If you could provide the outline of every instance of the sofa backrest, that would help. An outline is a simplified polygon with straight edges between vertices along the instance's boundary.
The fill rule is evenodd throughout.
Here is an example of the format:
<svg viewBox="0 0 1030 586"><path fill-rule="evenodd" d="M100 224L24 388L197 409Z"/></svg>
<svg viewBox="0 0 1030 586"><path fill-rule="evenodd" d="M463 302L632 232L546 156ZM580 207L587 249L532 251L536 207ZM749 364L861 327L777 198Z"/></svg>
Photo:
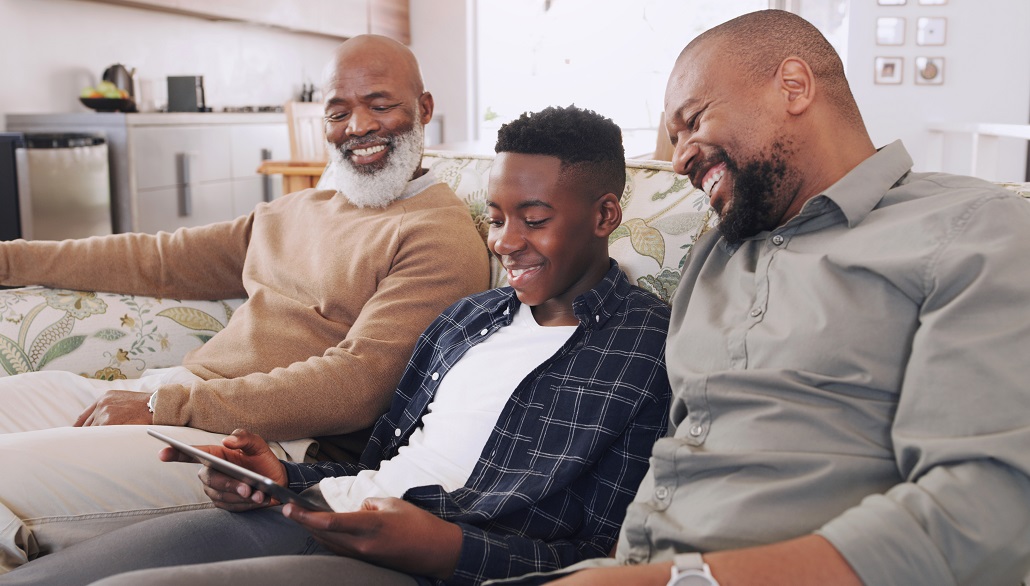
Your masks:
<svg viewBox="0 0 1030 586"><path fill-rule="evenodd" d="M623 223L610 237L610 253L632 281L668 302L679 281L682 263L687 251L701 234L715 224L715 218L708 204L708 198L702 191L693 187L686 178L673 173L670 163L655 161L632 161L627 164L627 183L621 198L623 209ZM468 206L475 222L485 241L487 229L485 201L490 167L494 157L487 155L467 155L427 150L422 165L432 170L440 180L448 184ZM492 286L504 286L507 277L495 258L491 258Z"/></svg>
<svg viewBox="0 0 1030 586"><path fill-rule="evenodd" d="M668 162L644 160L627 161L627 183L621 199L623 210L623 224L610 236L610 253L618 262L631 281L668 302L679 282L684 259L689 249L701 234L714 226L717 220L703 191L692 186L687 178L676 174ZM487 229L485 203L492 155L473 155L431 150L425 152L423 166L432 170L440 180L448 184L469 207L473 218L485 242ZM506 276L496 259L491 256L492 287L506 285ZM1001 185L1018 193L1030 201L1030 183L1002 183Z"/></svg>

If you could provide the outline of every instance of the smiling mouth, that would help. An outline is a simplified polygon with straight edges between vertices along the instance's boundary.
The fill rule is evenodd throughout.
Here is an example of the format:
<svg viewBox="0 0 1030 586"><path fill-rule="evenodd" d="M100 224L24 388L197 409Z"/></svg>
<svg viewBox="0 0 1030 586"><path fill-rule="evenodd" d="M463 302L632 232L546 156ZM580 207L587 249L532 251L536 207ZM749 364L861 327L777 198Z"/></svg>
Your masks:
<svg viewBox="0 0 1030 586"><path fill-rule="evenodd" d="M371 147L352 149L351 152L355 155L363 157L370 156L383 151L386 147L386 145L376 145Z"/></svg>
<svg viewBox="0 0 1030 586"><path fill-rule="evenodd" d="M710 197L715 186L723 177L726 171L725 168L713 172L709 172L702 182L702 190Z"/></svg>
<svg viewBox="0 0 1030 586"><path fill-rule="evenodd" d="M509 283L516 283L528 274L530 274L540 269L539 264L538 266L515 268L506 267L509 279Z"/></svg>

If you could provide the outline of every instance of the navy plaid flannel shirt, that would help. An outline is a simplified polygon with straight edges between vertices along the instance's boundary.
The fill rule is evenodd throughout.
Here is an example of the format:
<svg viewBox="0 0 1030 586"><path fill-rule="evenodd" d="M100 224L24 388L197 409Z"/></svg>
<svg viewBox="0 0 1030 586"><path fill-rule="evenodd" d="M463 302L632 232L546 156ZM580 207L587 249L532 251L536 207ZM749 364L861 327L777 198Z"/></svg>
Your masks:
<svg viewBox="0 0 1030 586"><path fill-rule="evenodd" d="M666 432L670 390L664 358L670 310L663 302L630 283L612 259L610 271L599 285L575 299L574 310L581 323L563 347L521 381L505 406L465 486L448 494L439 485L410 488L403 499L463 528L462 552L450 584L477 584L485 580L561 568L586 558L606 556L614 545L627 508L647 468L652 446ZM510 322L519 302L511 288L501 288L468 297L449 307L421 336L398 387L390 412L379 419L359 465L328 462L309 464L286 463L291 489L299 492L329 476L351 475L393 457L419 424L441 380L467 350Z"/></svg>

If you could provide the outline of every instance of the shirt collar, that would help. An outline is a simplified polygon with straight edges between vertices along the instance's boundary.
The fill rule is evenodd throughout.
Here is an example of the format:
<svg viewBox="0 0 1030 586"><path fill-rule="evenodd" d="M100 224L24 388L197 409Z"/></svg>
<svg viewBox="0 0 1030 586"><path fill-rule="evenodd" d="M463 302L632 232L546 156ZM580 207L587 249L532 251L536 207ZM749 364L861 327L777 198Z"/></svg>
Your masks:
<svg viewBox="0 0 1030 586"><path fill-rule="evenodd" d="M845 215L849 227L853 227L862 221L879 203L888 191L912 169L913 161L902 143L898 140L881 148L873 155L865 160L821 194L837 205Z"/></svg>
<svg viewBox="0 0 1030 586"><path fill-rule="evenodd" d="M440 182L431 169L419 177L408 182L402 192L395 201L399 201L407 199L419 194L431 186Z"/></svg>
<svg viewBox="0 0 1030 586"><path fill-rule="evenodd" d="M577 297L573 303L574 312L582 325L589 329L593 328L598 329L604 326L610 317L616 313L628 295L632 286L616 261L610 258L610 267L604 278L595 286ZM511 287L504 288L509 294L506 300L501 303L495 310L500 311L505 311L506 325L511 321L520 303L514 291Z"/></svg>

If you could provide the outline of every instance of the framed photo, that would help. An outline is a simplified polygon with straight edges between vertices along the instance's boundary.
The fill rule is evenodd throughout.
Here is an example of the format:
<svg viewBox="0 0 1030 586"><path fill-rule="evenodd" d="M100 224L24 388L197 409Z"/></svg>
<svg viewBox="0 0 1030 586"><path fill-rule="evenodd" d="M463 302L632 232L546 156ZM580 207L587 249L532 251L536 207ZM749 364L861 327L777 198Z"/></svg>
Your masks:
<svg viewBox="0 0 1030 586"><path fill-rule="evenodd" d="M947 4L947 0L919 0L919 5L943 5Z"/></svg>
<svg viewBox="0 0 1030 586"><path fill-rule="evenodd" d="M917 45L930 46L944 45L946 40L946 34L947 20L943 17L921 17L917 19L916 38Z"/></svg>
<svg viewBox="0 0 1030 586"><path fill-rule="evenodd" d="M877 0L878 5L896 6L905 5L907 2L907 0Z"/></svg>
<svg viewBox="0 0 1030 586"><path fill-rule="evenodd" d="M915 83L921 85L942 85L944 74L944 57L915 57Z"/></svg>
<svg viewBox="0 0 1030 586"><path fill-rule="evenodd" d="M905 18L897 17L881 17L877 19L877 45L903 45L905 37Z"/></svg>
<svg viewBox="0 0 1030 586"><path fill-rule="evenodd" d="M874 80L876 84L900 84L902 81L903 57L875 57L875 67Z"/></svg>

